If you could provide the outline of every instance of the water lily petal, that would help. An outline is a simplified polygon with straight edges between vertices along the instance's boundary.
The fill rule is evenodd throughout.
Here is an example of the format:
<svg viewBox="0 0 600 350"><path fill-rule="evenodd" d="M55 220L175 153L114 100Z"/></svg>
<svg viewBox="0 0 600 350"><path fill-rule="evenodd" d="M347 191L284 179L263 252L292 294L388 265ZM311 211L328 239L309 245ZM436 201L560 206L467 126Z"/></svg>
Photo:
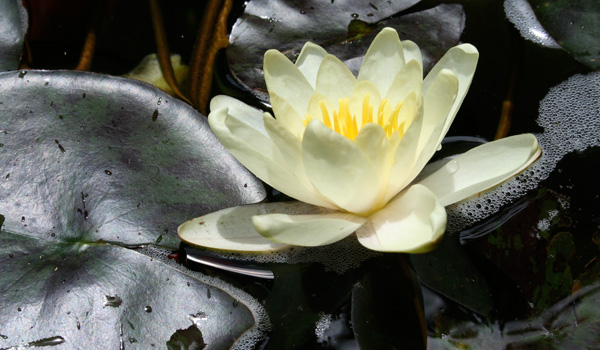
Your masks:
<svg viewBox="0 0 600 350"><path fill-rule="evenodd" d="M444 125L447 118L456 99L459 88L459 81L456 75L451 70L443 69L440 73L436 75L436 78L424 94L423 96L424 122L419 142L420 144L419 148L423 149L426 143L436 143L435 147L437 148L437 141L442 139L444 135L434 133L435 128L443 121Z"/></svg>
<svg viewBox="0 0 600 350"><path fill-rule="evenodd" d="M285 161L277 147L269 137L264 127L261 116L260 123L246 115L242 120L228 113L227 107L211 111L208 118L209 125L221 142L236 159L263 181L289 196L299 200L317 205L323 204L311 190L302 185L286 165ZM253 127L257 123L261 125L260 129Z"/></svg>
<svg viewBox="0 0 600 350"><path fill-rule="evenodd" d="M390 174L384 200L386 202L390 200L400 192L405 187L410 183L414 165L418 157L418 141L421 134L421 130L423 122L423 109L417 107L415 117L395 150L393 163L390 170ZM416 99L414 92L406 100L407 104ZM412 102L418 105L418 101Z"/></svg>
<svg viewBox="0 0 600 350"><path fill-rule="evenodd" d="M265 82L269 92L274 93L278 95L289 103L299 115L303 115L307 111L308 102L315 91L304 75L290 60L277 50L270 50L265 53L263 70L264 72Z"/></svg>
<svg viewBox="0 0 600 350"><path fill-rule="evenodd" d="M343 210L356 213L369 212L376 201L379 190L378 175L378 170L372 167L369 160L360 148L347 138L328 128L319 121L313 120L308 124L302 141L303 161L306 173L311 182L320 193Z"/></svg>
<svg viewBox="0 0 600 350"><path fill-rule="evenodd" d="M336 242L350 235L366 222L366 218L342 212L322 212L322 213L299 215L292 215L280 213L254 216L252 220L255 228L262 236L268 239L279 243L288 244L299 246L320 246Z"/></svg>
<svg viewBox="0 0 600 350"><path fill-rule="evenodd" d="M457 92L459 88L459 81L451 70L443 69L436 77L424 97L423 104L423 122L417 148L417 158L415 163L408 178L409 183L415 178L435 153L441 142L445 128L445 123L457 97Z"/></svg>
<svg viewBox="0 0 600 350"><path fill-rule="evenodd" d="M190 244L211 248L220 249L242 251L269 251L278 250L286 247L289 245L274 242L262 237L255 229L252 222L252 217L258 215L270 212L269 203L257 204L228 208L202 216L186 222L178 227L178 235L184 241Z"/></svg>
<svg viewBox="0 0 600 350"><path fill-rule="evenodd" d="M422 253L432 250L440 240L444 232L446 224L446 213L444 208L433 193L423 185L413 185L394 198L386 207L371 215L368 222L358 229L356 233L360 243L366 247L373 250L391 252Z"/></svg>
<svg viewBox="0 0 600 350"><path fill-rule="evenodd" d="M352 73L343 62L333 55L327 55L323 60L320 65L316 81L316 92L325 96L336 105L339 99L343 99L351 95L352 90L356 84L356 79Z"/></svg>
<svg viewBox="0 0 600 350"><path fill-rule="evenodd" d="M400 70L405 65L405 57L403 53L403 47L396 31L390 28L384 28L374 39L366 53L358 75L358 81L368 80L374 83L378 88L381 94L385 96L394 78Z"/></svg>
<svg viewBox="0 0 600 350"><path fill-rule="evenodd" d="M403 101L410 93L415 92L419 97L421 94L422 74L422 68L420 63L415 60L411 60L400 70L394 79L385 97L390 101L393 106Z"/></svg>
<svg viewBox="0 0 600 350"><path fill-rule="evenodd" d="M444 127L440 136L440 141L445 136L459 109L470 86L478 60L479 54L476 48L469 44L462 44L452 48L442 57L429 73L423 82L423 94L427 95L429 88L433 85L436 78L444 69L449 69L455 74L459 81L458 86L457 96L445 122Z"/></svg>
<svg viewBox="0 0 600 350"><path fill-rule="evenodd" d="M417 44L410 40L403 40L402 43L404 56L405 58L405 62L410 62L411 60L415 60L421 67L421 72L422 70L422 54ZM422 81L422 77L421 75L421 79Z"/></svg>
<svg viewBox="0 0 600 350"><path fill-rule="evenodd" d="M379 182L378 188L379 192L377 195L380 204L375 206L383 205L382 201L386 190L388 181L390 174L390 169L393 163L395 150L399 141L399 137L389 139L381 126L370 123L363 127L355 139L354 142L363 152L373 168L378 169L377 178L370 180Z"/></svg>
<svg viewBox="0 0 600 350"><path fill-rule="evenodd" d="M277 94L271 91L270 96L270 100L272 107L274 115L277 116L277 121L289 131L293 134L300 138L301 138L305 128L304 124L302 122L303 117L297 112L289 102Z"/></svg>
<svg viewBox="0 0 600 350"><path fill-rule="evenodd" d="M505 138L479 146L451 160L439 169L417 182L427 187L436 195L444 206L457 202L477 193L496 185L523 170L539 157L541 150L534 135L530 134L523 134Z"/></svg>
<svg viewBox="0 0 600 350"><path fill-rule="evenodd" d="M304 75L313 88L316 89L316 85L317 75L321 63L327 54L327 51L320 46L310 42L307 42L303 47L295 63L298 68Z"/></svg>
<svg viewBox="0 0 600 350"><path fill-rule="evenodd" d="M265 135L267 135L262 121L263 111L252 107L234 98L224 95L217 95L210 100L210 111L215 111L222 108L228 108L228 113L238 119L243 120L254 129Z"/></svg>
<svg viewBox="0 0 600 350"><path fill-rule="evenodd" d="M305 173L302 158L302 148L301 139L298 138L282 126L272 117L266 112L263 117L265 129L272 141L278 149L286 166L297 180L315 197L310 203L329 208L336 209L335 205L331 203L325 198L315 189Z"/></svg>

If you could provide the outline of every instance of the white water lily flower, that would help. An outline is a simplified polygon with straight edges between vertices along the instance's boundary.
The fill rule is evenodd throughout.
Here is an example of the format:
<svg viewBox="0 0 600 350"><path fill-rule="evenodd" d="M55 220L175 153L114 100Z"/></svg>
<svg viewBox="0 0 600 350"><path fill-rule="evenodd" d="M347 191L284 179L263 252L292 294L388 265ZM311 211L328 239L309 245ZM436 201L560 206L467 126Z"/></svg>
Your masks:
<svg viewBox="0 0 600 350"><path fill-rule="evenodd" d="M252 251L274 250L288 245L315 246L333 243L355 232L361 244L373 250L416 253L430 251L443 235L446 224L445 206L454 203L502 182L528 166L541 153L536 138L530 134L514 136L480 146L455 158L437 170L414 181L439 147L463 100L472 80L479 54L473 45L465 44L451 48L426 77L422 79L422 60L419 48L411 41L400 41L395 30L386 27L377 35L366 54L357 77L339 60L317 45L307 42L294 64L276 49L265 52L264 73L275 118L230 97L218 96L211 101L209 124L221 142L244 166L269 185L300 202L264 203L222 210L187 222L179 227L179 236L190 243L220 249Z"/></svg>

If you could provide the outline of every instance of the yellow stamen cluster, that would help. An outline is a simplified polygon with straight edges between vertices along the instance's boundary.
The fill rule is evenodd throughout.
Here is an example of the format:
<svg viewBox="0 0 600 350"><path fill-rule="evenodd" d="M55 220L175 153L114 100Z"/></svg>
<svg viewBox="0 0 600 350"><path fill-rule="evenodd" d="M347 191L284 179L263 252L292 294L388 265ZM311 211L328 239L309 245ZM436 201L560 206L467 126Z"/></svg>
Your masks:
<svg viewBox="0 0 600 350"><path fill-rule="evenodd" d="M389 101L386 99L382 100L377 109L376 115L374 112L374 107L370 102L370 96L367 92L362 104L362 115L357 119L357 115L352 115L349 106L349 98L339 99L339 104L338 111L333 111L331 117L323 101L319 102L321 113L321 119L324 125L350 140L354 140L363 126L369 123L374 123L380 125L389 138L395 132L399 132L401 137L404 133L406 121L399 120L399 114L403 103L399 103L392 109L389 105ZM310 115L306 114L303 122L306 127L313 118Z"/></svg>

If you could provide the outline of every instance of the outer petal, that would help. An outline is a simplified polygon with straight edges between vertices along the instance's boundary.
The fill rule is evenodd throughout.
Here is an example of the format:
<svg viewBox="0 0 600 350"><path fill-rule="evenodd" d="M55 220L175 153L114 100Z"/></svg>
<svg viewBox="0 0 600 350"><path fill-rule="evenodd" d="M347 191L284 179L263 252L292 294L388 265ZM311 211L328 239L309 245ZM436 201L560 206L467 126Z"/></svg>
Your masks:
<svg viewBox="0 0 600 350"><path fill-rule="evenodd" d="M310 42L307 42L303 47L295 63L298 68L304 75L313 88L314 89L316 88L316 84L317 74L321 63L327 54L327 51L320 46Z"/></svg>
<svg viewBox="0 0 600 350"><path fill-rule="evenodd" d="M265 53L263 71L264 69L265 82L269 91L278 95L289 103L299 115L303 115L307 109L308 102L314 92L313 88L301 71L286 57L277 50L269 50Z"/></svg>
<svg viewBox="0 0 600 350"><path fill-rule="evenodd" d="M256 115L245 115L243 119L239 119L235 116L228 113L228 108L222 108L210 113L208 119L210 127L230 153L247 168L259 178L273 187L288 195L301 201L318 205L323 204L318 195L302 185L286 165L277 147L269 137L264 129L262 118L256 121ZM257 123L261 128L254 127Z"/></svg>
<svg viewBox="0 0 600 350"><path fill-rule="evenodd" d="M444 233L446 224L446 213L444 208L439 202L434 194L422 185L414 185L398 195L384 208L368 217L370 221L357 230L357 236L361 244L370 249L380 251L395 252L423 253L433 249Z"/></svg>
<svg viewBox="0 0 600 350"><path fill-rule="evenodd" d="M534 135L530 134L524 134L505 138L479 146L451 160L447 164L418 182L427 187L438 197L444 206L454 203L496 185L523 170L539 157L541 150Z"/></svg>
<svg viewBox="0 0 600 350"><path fill-rule="evenodd" d="M423 122L417 148L417 158L407 179L409 183L418 175L436 151L442 140L447 119L456 100L457 92L459 88L458 84L459 82L453 72L444 69L437 75L435 80L424 97L423 114Z"/></svg>
<svg viewBox="0 0 600 350"><path fill-rule="evenodd" d="M356 83L356 79L346 65L333 55L327 55L323 60L319 69L316 81L316 92L325 96L336 105L339 99L349 97Z"/></svg>
<svg viewBox="0 0 600 350"><path fill-rule="evenodd" d="M288 245L273 242L264 238L256 231L252 222L252 217L256 215L262 215L275 212L289 214L299 214L322 213L324 209L300 202L278 202L276 203L263 203L223 209L186 222L178 227L178 234L182 240L191 244L212 248L229 250L248 251L271 251L287 247Z"/></svg>
<svg viewBox="0 0 600 350"><path fill-rule="evenodd" d="M444 126L445 125L450 112L457 98L457 94L459 90L459 81L454 73L450 70L444 69L437 75L435 80L423 95L424 122L419 141L419 149L424 149L427 143L433 144L434 152L443 137L441 133L442 129L438 132L434 132L441 122ZM428 157L431 157L431 153Z"/></svg>
<svg viewBox="0 0 600 350"><path fill-rule="evenodd" d="M470 86L478 60L479 54L476 48L469 44L463 44L452 48L445 54L429 73L423 82L423 94L426 95L428 90L436 79L437 75L444 69L450 69L456 76L459 82L458 86L457 97L450 110L440 137L440 141L444 137L453 121L455 116L459 109Z"/></svg>
<svg viewBox="0 0 600 350"><path fill-rule="evenodd" d="M358 76L358 81L368 80L374 83L380 91L381 95L385 96L394 78L404 65L405 61L402 44L396 31L390 28L384 28L374 39L366 54L360 69Z"/></svg>
<svg viewBox="0 0 600 350"><path fill-rule="evenodd" d="M343 210L359 214L368 214L377 200L380 186L377 173L379 169L373 167L363 151L347 138L328 128L319 121L313 120L308 124L302 141L303 161L306 173L312 184L323 196Z"/></svg>
<svg viewBox="0 0 600 350"><path fill-rule="evenodd" d="M421 67L421 72L422 70L422 55L420 50L417 44L412 41L408 40L403 40L402 43L404 56L406 62L410 62L411 60L415 60ZM422 81L422 77L421 75L421 79Z"/></svg>
<svg viewBox="0 0 600 350"><path fill-rule="evenodd" d="M350 235L366 222L366 218L342 212L326 212L324 213L303 215L273 214L255 216L252 221L256 230L266 238L275 242L300 246L320 246L336 242Z"/></svg>
<svg viewBox="0 0 600 350"><path fill-rule="evenodd" d="M258 109L252 107L234 98L224 95L219 95L212 98L210 102L210 112L224 108L228 108L228 113L238 119L243 120L254 129L265 135L267 135L263 125L262 118L264 112Z"/></svg>

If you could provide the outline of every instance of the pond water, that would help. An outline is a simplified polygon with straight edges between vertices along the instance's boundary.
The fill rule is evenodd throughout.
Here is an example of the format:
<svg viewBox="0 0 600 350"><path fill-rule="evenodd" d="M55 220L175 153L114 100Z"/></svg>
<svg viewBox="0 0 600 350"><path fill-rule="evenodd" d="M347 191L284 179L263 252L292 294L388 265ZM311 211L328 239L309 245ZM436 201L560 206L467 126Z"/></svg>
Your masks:
<svg viewBox="0 0 600 350"><path fill-rule="evenodd" d="M508 134L535 133L544 151L540 160L517 177L478 196L448 207L448 231L436 251L414 256L368 251L353 236L327 247L297 248L271 254L228 253L179 244L170 214L159 210L159 219L146 217L154 226L138 224L142 239L123 239L137 234L117 225L106 235L109 219L94 227L99 210L111 211L112 200L103 201L78 189L72 191L86 218L64 220L66 240L60 244L82 243L74 255L107 242L161 262L161 269L132 267L126 272L175 271L183 277L172 278L197 284L206 303L224 299L219 320L201 311L183 313L183 323L173 323L165 333L180 336L186 349L199 348L215 349L228 348L246 327L230 325L254 317L255 325L237 341L236 348L263 349L600 349L600 187L594 165L600 163L600 74L595 71L592 55L556 46L577 47L578 42L553 22L550 29L559 36L555 42L527 38L527 27L542 31L545 26L527 20L528 15L509 12L527 5L525 1L510 1L508 14L519 28L508 19L503 0L458 0L445 2L425 0L397 2L402 9L376 20L417 36L407 38L424 47L429 59L437 60L436 38L444 45L442 53L459 41L474 44L481 54L472 85L436 159L450 157L494 139L500 124L508 128ZM148 10L144 4L121 6L110 3L91 71L122 75L154 49ZM41 69L67 69L77 63L81 32L72 29L86 27L76 6L59 5L60 16L32 1L30 12L30 35L31 67ZM119 171L145 162L158 162L153 174L162 179L151 186L167 185L155 197L165 196L189 174L177 167L172 178L164 174L150 145L129 150L119 133L131 127L110 118L100 126L86 125L118 134L105 149L127 148L128 165L105 170L114 188L134 187L144 194L143 185L119 180ZM190 62L192 47L203 12L193 0L161 5L171 50L180 54L184 63ZM245 78L238 66L246 55L220 53L216 59L216 74L211 94L229 93L257 106L269 108L258 86L252 86L253 77ZM299 12L300 17L273 15L242 17L249 23L259 17L258 25L303 27L320 15L310 11L328 2L275 1L273 7ZM192 137L173 132L196 125L172 123L159 130L153 126L169 117L167 98L148 109L149 124L141 124L159 145L178 145ZM51 333L11 343L12 334L0 326L1 346L12 349L45 339L58 349L69 347L70 333ZM13 207L1 208L0 217L6 220L2 233L23 224L23 236L34 237L25 224L33 220ZM331 4L346 7L342 13L350 24L370 23L370 12L349 1L331 0ZM598 38L598 30L576 11L565 11L564 22ZM245 2L236 1L227 24L233 38L243 23L234 24L244 11ZM79 150L79 142L70 142L51 136L50 145L65 154ZM120 326L122 348L145 348L144 339L123 342L123 317L108 322ZM183 312L185 302L165 301L166 319ZM118 209L126 212L147 202L126 198ZM398 5L375 0L368 5L376 12ZM267 196L272 202L290 199L268 187ZM146 303L137 316L160 312L160 307ZM600 16L599 6L583 1L578 7L590 6L586 15ZM248 274L229 272L221 267L229 263L247 269ZM78 100L64 100L75 105L93 96L77 89ZM552 0L544 5L559 12L567 4ZM32 227L48 212L30 204L36 213ZM104 286L103 277L86 275L92 285ZM171 207L191 212L189 203L176 203ZM170 297L150 290L147 300ZM306 36L327 35L307 26ZM51 225L52 237L61 236L59 224ZM363 44L351 41L345 45L353 52ZM271 273L274 278L256 278L256 272ZM16 170L6 171L5 180L15 179ZM120 289L123 305L121 311L131 307ZM503 107L510 107L509 119L502 119ZM77 326L89 314L77 313ZM117 297L117 292L109 288L101 293ZM14 189L10 198L26 196ZM72 275L83 276L74 263ZM68 184L49 188L68 191ZM169 274L156 272L156 282ZM161 158L173 155L160 148ZM104 253L89 259L101 262ZM182 330L188 319L193 329ZM421 15L437 7L435 15ZM0 138L0 148L11 147ZM225 336L220 333L227 328L235 328ZM48 329L60 329L61 325L51 324ZM122 221L142 219L128 216ZM231 205L251 199L244 197ZM540 2L530 1L535 9ZM47 198L61 198L54 193Z"/></svg>

